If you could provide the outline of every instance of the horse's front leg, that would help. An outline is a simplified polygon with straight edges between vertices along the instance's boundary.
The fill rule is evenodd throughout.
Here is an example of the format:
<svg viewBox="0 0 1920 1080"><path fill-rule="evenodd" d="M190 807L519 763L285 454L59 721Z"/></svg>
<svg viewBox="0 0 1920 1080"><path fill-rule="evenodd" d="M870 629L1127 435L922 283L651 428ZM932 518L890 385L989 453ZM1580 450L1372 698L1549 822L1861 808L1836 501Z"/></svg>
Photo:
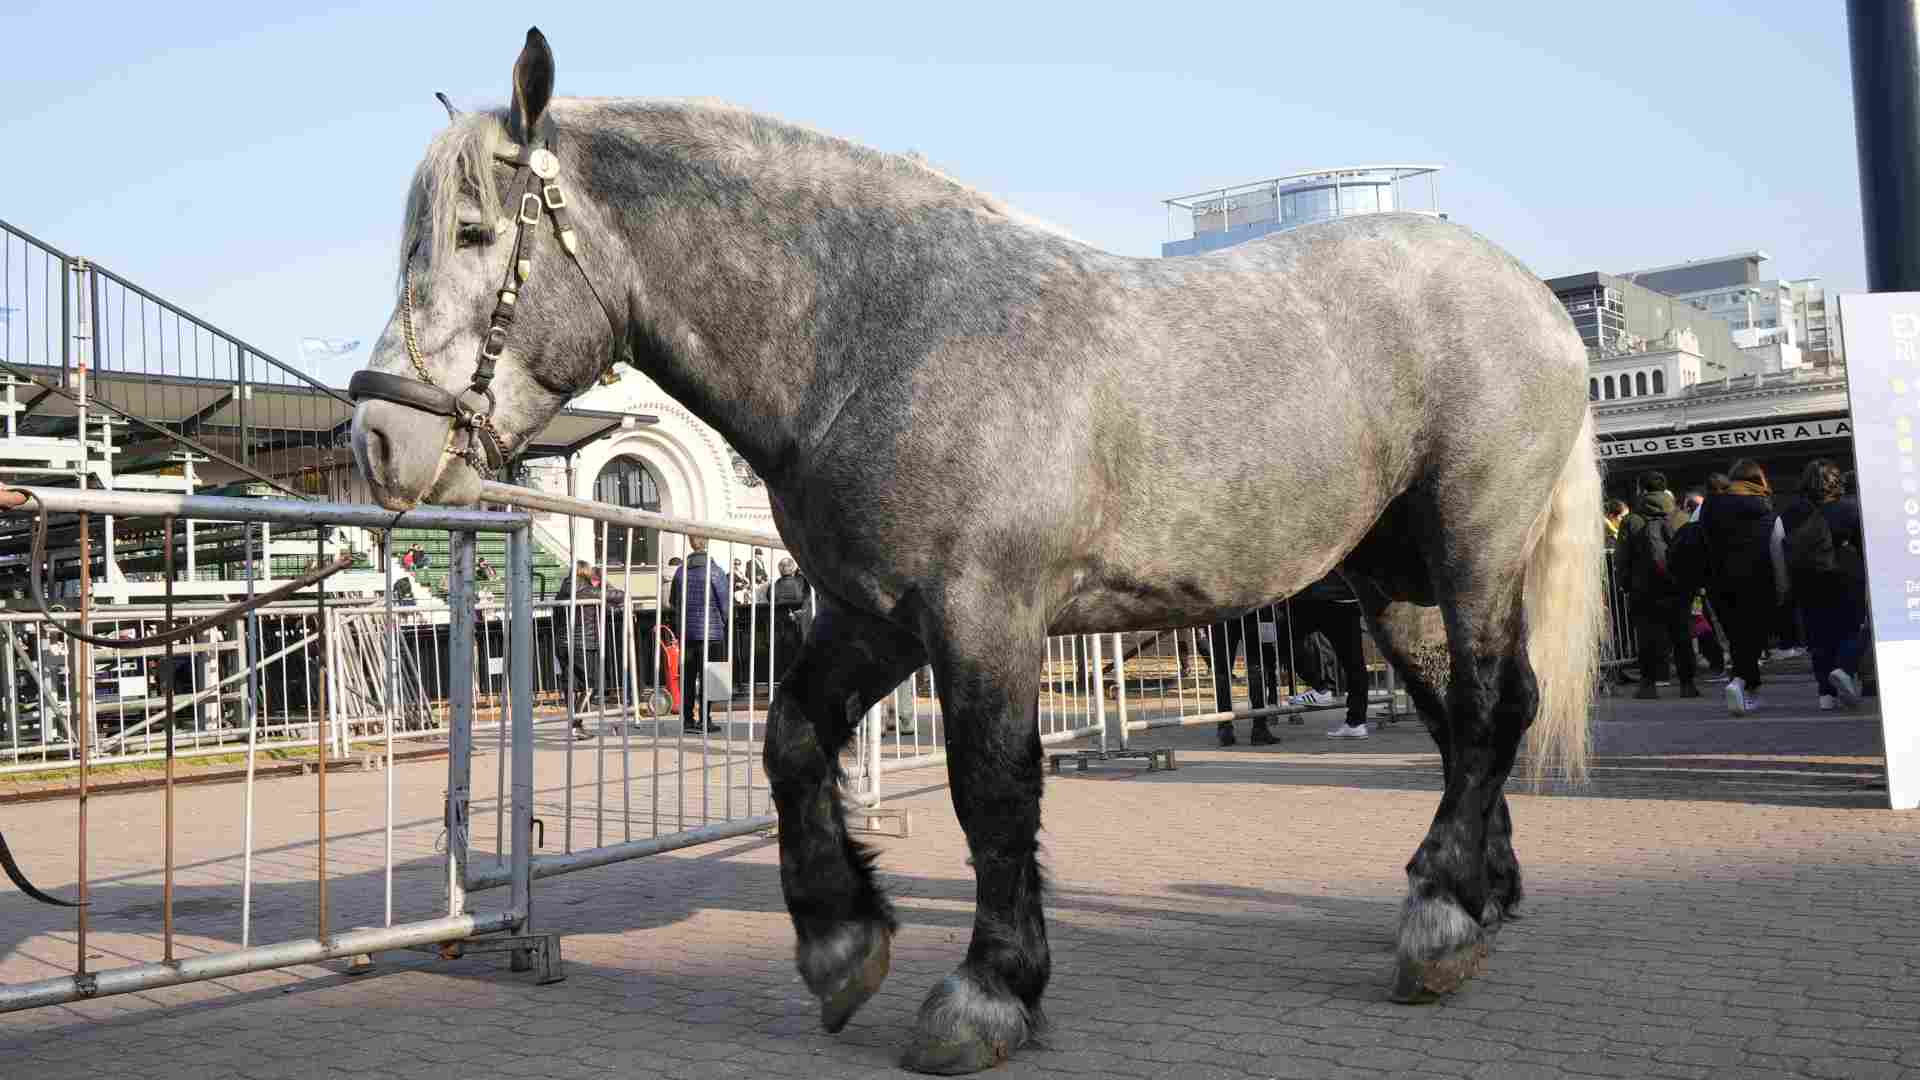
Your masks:
<svg viewBox="0 0 1920 1080"><path fill-rule="evenodd" d="M889 623L833 608L823 601L806 639L770 705L763 759L778 812L782 886L797 937L796 963L803 980L821 1004L821 1023L834 1033L878 990L890 967L890 940L896 927L891 907L873 876L870 852L849 836L837 789L842 776L838 757L865 711L924 662L918 642Z"/></svg>
<svg viewBox="0 0 1920 1080"><path fill-rule="evenodd" d="M1044 655L1044 628L1017 635L1003 625L983 634L978 627L995 619L968 620L974 633L933 646L938 687L947 724L948 764L952 799L968 844L977 884L974 932L964 962L927 995L902 1064L918 1071L943 1074L972 1072L996 1066L1030 1038L1041 1024L1041 998L1050 976L1050 957L1042 907L1043 879L1036 855L1043 781L1041 745L1036 723L1039 676Z"/></svg>

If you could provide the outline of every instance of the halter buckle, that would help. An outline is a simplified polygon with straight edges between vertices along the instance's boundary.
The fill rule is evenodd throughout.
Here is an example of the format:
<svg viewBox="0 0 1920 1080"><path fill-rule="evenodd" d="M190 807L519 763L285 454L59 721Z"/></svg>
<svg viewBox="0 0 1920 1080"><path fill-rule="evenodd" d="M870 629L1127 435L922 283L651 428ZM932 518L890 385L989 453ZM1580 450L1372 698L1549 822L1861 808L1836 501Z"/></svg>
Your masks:
<svg viewBox="0 0 1920 1080"><path fill-rule="evenodd" d="M565 196L558 183L549 183L543 184L542 197L547 208L556 210L566 208L568 204Z"/></svg>
<svg viewBox="0 0 1920 1080"><path fill-rule="evenodd" d="M542 207L540 196L531 192L524 192L522 196L518 219L523 225L533 225L538 223Z"/></svg>
<svg viewBox="0 0 1920 1080"><path fill-rule="evenodd" d="M489 328L481 350L481 355L487 359L498 360L502 355L506 346L509 332L505 326L494 325Z"/></svg>

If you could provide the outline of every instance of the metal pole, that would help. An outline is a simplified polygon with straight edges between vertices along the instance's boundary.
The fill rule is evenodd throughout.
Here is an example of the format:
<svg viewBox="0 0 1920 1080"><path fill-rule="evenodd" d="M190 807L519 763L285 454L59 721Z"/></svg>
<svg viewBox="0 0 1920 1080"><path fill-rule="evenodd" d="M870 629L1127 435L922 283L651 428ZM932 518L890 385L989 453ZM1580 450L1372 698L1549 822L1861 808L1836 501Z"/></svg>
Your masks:
<svg viewBox="0 0 1920 1080"><path fill-rule="evenodd" d="M175 839L176 724L175 644L171 639L166 644L163 677L166 681L164 829L163 928L163 959L168 962L174 961L173 938ZM169 517L164 520L164 565L165 571L164 616L166 629L174 626L174 554L175 518Z"/></svg>
<svg viewBox="0 0 1920 1080"><path fill-rule="evenodd" d="M327 773L330 733L320 729L327 721L330 696L326 691L331 669L325 580L317 584L316 608L319 640L318 679L320 698L318 705L315 732L317 755L317 804L318 812L317 835L318 940L324 944L328 939L327 852L327 819L328 809ZM316 529L316 550L321 561L325 562L324 545ZM310 716L316 714L310 703Z"/></svg>
<svg viewBox="0 0 1920 1080"><path fill-rule="evenodd" d="M463 915L468 858L467 827L470 800L472 732L474 698L471 679L461 677L472 670L474 646L471 573L474 538L472 533L455 532L450 535L448 586L449 621L448 706L450 712L447 804L446 808L448 916Z"/></svg>
<svg viewBox="0 0 1920 1080"><path fill-rule="evenodd" d="M1116 631L1113 635L1113 647L1115 659L1115 679L1118 720L1118 736L1120 747L1123 751L1128 748L1128 717L1124 652L1124 643L1122 635Z"/></svg>
<svg viewBox="0 0 1920 1080"><path fill-rule="evenodd" d="M1920 291L1920 0L1848 0L1848 15L1863 222L1869 290L1874 291Z"/></svg>
<svg viewBox="0 0 1920 1080"><path fill-rule="evenodd" d="M89 746L93 725L92 645L76 640L71 642L68 676L74 687L75 701L72 725L78 746L79 762L77 820L78 904L76 911L77 977L87 976L88 929L88 890ZM88 393L87 373L92 354L92 329L98 325L98 282L81 263L79 269L86 274L90 305L82 311L82 337L85 341L76 369L78 415L82 438L77 483L82 492L87 486L87 459L85 433ZM83 632L91 632L92 587L90 515L82 511L78 520L78 546L79 624ZM53 578L53 556L49 553L47 572Z"/></svg>
<svg viewBox="0 0 1920 1080"><path fill-rule="evenodd" d="M509 535L509 605L512 628L508 651L512 705L512 910L519 920L518 933L532 933L531 865L533 774L533 692L531 586L532 539L529 527L524 526Z"/></svg>
<svg viewBox="0 0 1920 1080"><path fill-rule="evenodd" d="M1103 661L1099 634L1089 634L1084 637L1089 644L1090 656L1089 666L1095 721L1099 732L1100 750L1104 752L1108 749L1108 728L1104 692L1102 667Z"/></svg>

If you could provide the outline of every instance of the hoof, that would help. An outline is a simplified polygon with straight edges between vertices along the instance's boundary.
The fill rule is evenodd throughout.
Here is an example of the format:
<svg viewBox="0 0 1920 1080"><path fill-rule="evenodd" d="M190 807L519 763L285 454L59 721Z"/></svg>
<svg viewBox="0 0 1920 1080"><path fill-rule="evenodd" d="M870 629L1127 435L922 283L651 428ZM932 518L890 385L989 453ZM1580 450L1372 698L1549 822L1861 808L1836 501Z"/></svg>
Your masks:
<svg viewBox="0 0 1920 1080"><path fill-rule="evenodd" d="M1254 745L1274 745L1281 742L1280 738L1273 733L1266 725L1255 726L1251 732L1249 742Z"/></svg>
<svg viewBox="0 0 1920 1080"><path fill-rule="evenodd" d="M1231 724L1219 724L1217 728L1217 734L1218 744L1223 747L1231 747L1237 742L1235 732Z"/></svg>
<svg viewBox="0 0 1920 1080"><path fill-rule="evenodd" d="M1391 1000L1404 1004L1427 1004L1453 993L1473 978L1484 973L1491 950L1488 942L1481 940L1461 946L1439 957L1421 962L1401 957L1390 996Z"/></svg>
<svg viewBox="0 0 1920 1080"><path fill-rule="evenodd" d="M890 969L890 932L880 924L854 924L819 943L801 946L797 963L804 982L820 1002L822 1027L829 1033L838 1033L859 1009L878 991Z"/></svg>
<svg viewBox="0 0 1920 1080"><path fill-rule="evenodd" d="M1014 998L994 995L965 974L954 974L935 987L921 1007L914 1032L900 1060L903 1067L913 1071L937 1075L957 1075L982 1071L1006 1062L1014 1050L1025 1044L1037 1025L1027 1007Z"/></svg>

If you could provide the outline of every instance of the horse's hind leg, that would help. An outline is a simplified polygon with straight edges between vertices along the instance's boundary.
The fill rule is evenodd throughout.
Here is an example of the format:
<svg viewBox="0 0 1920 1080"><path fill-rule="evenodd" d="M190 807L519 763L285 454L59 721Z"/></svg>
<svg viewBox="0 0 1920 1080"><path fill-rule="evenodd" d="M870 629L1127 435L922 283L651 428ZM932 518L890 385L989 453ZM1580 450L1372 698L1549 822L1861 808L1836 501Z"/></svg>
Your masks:
<svg viewBox="0 0 1920 1080"><path fill-rule="evenodd" d="M764 762L778 812L782 886L797 936L796 963L804 982L821 1003L821 1023L830 1032L837 1031L880 986L890 965L890 941L896 926L890 905L874 879L869 851L849 836L836 787L842 776L838 758L864 712L923 662L919 642L889 623L831 607L823 600L808 636L769 707Z"/></svg>
<svg viewBox="0 0 1920 1080"><path fill-rule="evenodd" d="M1391 996L1402 1002L1427 1002L1454 990L1483 969L1490 947L1487 928L1497 926L1510 901L1518 902L1519 878L1510 843L1498 835L1511 821L1503 812L1503 789L1525 730L1532 721L1538 697L1526 656L1517 588L1509 605L1498 614L1476 609L1473 595L1450 597L1447 613L1450 661L1444 736L1447 762L1446 790L1428 834L1408 865L1409 889L1399 930L1397 974Z"/></svg>
<svg viewBox="0 0 1920 1080"><path fill-rule="evenodd" d="M1372 583L1350 572L1348 578L1363 595L1362 614L1378 648L1392 665L1415 710L1434 739L1442 760L1443 778L1452 778L1452 759L1446 699L1450 662L1437 610L1404 603L1389 603ZM1521 868L1511 841L1513 824L1503 790L1487 819L1486 853L1489 901L1481 916L1482 927L1495 932L1504 921L1518 918L1517 909L1523 895ZM1530 719L1537 704L1537 690L1524 650L1520 650L1496 710L1515 711Z"/></svg>
<svg viewBox="0 0 1920 1080"><path fill-rule="evenodd" d="M947 728L951 798L966 836L977 885L975 922L970 946L961 966L933 989L924 1002L902 1064L918 1071L945 1074L972 1072L995 1066L1025 1042L1041 1023L1040 1001L1050 975L1050 956L1042 907L1043 877L1037 860L1043 773L1036 714L1039 674L1044 653L1044 627L1021 633L990 617L947 621L969 627L934 649L934 662Z"/></svg>

